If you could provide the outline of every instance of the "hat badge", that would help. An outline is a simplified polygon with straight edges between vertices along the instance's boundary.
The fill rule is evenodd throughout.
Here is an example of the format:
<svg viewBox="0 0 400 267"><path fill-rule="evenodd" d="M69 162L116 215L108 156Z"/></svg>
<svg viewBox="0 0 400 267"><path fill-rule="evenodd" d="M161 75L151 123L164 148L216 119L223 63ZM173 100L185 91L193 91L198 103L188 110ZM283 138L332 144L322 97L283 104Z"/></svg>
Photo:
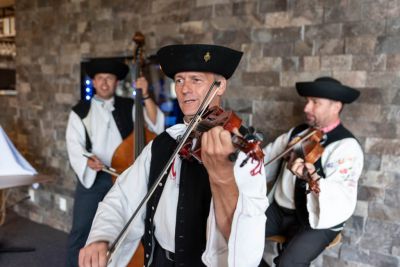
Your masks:
<svg viewBox="0 0 400 267"><path fill-rule="evenodd" d="M206 53L203 58L204 58L204 61L207 62L211 59L211 56L209 52L206 52Z"/></svg>

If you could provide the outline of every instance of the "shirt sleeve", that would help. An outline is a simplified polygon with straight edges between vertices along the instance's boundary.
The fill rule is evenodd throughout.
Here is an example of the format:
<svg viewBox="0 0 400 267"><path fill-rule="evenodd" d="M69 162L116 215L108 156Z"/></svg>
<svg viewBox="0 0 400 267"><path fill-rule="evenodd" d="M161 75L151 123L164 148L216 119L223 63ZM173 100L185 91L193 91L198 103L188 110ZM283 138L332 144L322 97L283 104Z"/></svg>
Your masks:
<svg viewBox="0 0 400 267"><path fill-rule="evenodd" d="M357 189L358 181L362 171L364 158L362 149L357 141L353 138L347 138L333 143L327 146L322 156L322 166L326 177L319 180L320 190L319 196L311 192L307 197L307 208L309 212L309 221L312 228L319 229L331 228L347 220L354 212L357 200Z"/></svg>
<svg viewBox="0 0 400 267"><path fill-rule="evenodd" d="M285 150L288 144L290 136L290 132L281 135L272 142L263 148L264 156L264 164L268 164L265 168L265 173L267 181L268 182L274 181L273 180L277 177L281 160L276 160L272 162L273 159L280 154Z"/></svg>
<svg viewBox="0 0 400 267"><path fill-rule="evenodd" d="M165 121L165 117L164 113L160 110L158 106L157 107L156 123L155 124L152 122L148 116L147 111L144 107L143 111L144 117L146 124L150 131L155 132L153 133L159 134L163 132L164 130ZM133 119L133 121L135 121L135 109L133 105L132 115Z"/></svg>
<svg viewBox="0 0 400 267"><path fill-rule="evenodd" d="M86 245L97 241L108 241L111 245L114 241L142 200L147 192L147 187L151 156L151 141L143 150L139 157L135 161L135 163L120 175L113 186L99 205L94 219L92 225ZM144 222L146 207L143 206L129 228L126 237L121 243L120 247L115 251L111 265L107 266L126 266L134 253L144 233Z"/></svg>
<svg viewBox="0 0 400 267"><path fill-rule="evenodd" d="M266 220L265 211L268 205L268 200L266 196L266 183L263 162L254 161L250 161L242 167L238 166L246 157L244 153L240 153L234 168L235 179L239 190L239 196L233 219L230 236L227 242L217 227L213 204L212 200L207 227L207 242L206 249L202 257L204 263L208 266L217 267L230 266L234 267L245 266L257 266L261 260L264 248L265 234L265 224Z"/></svg>
<svg viewBox="0 0 400 267"><path fill-rule="evenodd" d="M68 155L70 163L79 180L85 188L90 188L94 183L97 172L87 166L87 158L82 155L89 152L86 149L86 144L85 129L82 121L76 113L72 111L69 116L66 132L66 142Z"/></svg>

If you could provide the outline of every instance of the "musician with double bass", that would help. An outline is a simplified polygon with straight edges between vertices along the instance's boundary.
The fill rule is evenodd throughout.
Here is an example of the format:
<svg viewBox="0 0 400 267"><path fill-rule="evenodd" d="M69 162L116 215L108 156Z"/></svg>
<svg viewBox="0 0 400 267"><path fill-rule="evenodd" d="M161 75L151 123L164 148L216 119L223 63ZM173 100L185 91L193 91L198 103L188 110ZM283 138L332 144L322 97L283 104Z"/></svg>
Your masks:
<svg viewBox="0 0 400 267"><path fill-rule="evenodd" d="M67 266L78 266L78 258L79 250L84 246L98 205L113 184L110 173L102 171L107 166L111 166L111 161L115 150L132 132L135 126L135 105L142 105L142 103L136 103L131 99L116 96L115 92L118 81L123 79L129 71L127 64L111 59L92 59L87 66L87 71L95 89L95 96L89 101L82 100L73 107L70 113L66 133L66 141L69 160L78 180L74 198L73 219L72 228L68 240ZM148 94L148 84L145 78L141 77L136 82L136 86L142 88L144 106L143 115L148 129L155 133L161 133L164 128L164 116Z"/></svg>
<svg viewBox="0 0 400 267"><path fill-rule="evenodd" d="M344 105L352 102L358 98L359 91L342 84L337 80L330 77L321 77L311 82L300 82L296 83L297 94L305 98L305 105L303 110L305 115L305 123L293 128L287 133L280 136L264 148L265 160L265 169L268 181L276 180L271 193L272 198L271 203L267 210L266 237L277 235L282 235L286 237L283 251L274 260L278 267L308 266L342 230L346 221L354 212L357 200L357 183L363 169L363 152L359 143L352 133L341 123L340 114ZM269 165L270 160L285 151L289 147L293 147L285 160L274 161ZM318 133L317 141L311 141L311 149L305 149L313 136ZM308 138L304 139L311 131L316 132ZM313 153L315 147L320 147L319 152ZM312 159L308 159L309 154L314 154ZM296 143L303 139L303 143Z"/></svg>
<svg viewBox="0 0 400 267"><path fill-rule="evenodd" d="M235 70L242 56L241 52L223 46L201 44L171 45L161 48L157 54L163 73L175 80L175 89L179 105L184 115L184 123L170 127L146 146L134 165L121 175L107 195L100 204L90 232L86 247L81 250L79 259L80 267L97 266L106 266L110 256L106 253L149 190L158 177L163 179L155 184L155 191L133 221L124 240L114 254L108 266L125 266L141 240L145 250L145 266L257 266L262 256L264 244L265 210L267 206L265 175L261 159L252 158L243 164L248 155L234 146L232 132L221 126L209 127L214 120L195 127L193 131L203 131L201 136L190 138L192 146L197 146L201 141L201 151L196 158L184 154L174 154L180 148L181 140L186 140L187 130L194 126L193 121L197 120L197 113L210 92L215 95L207 106L220 106L222 96L227 88L227 81ZM166 163L173 161L165 175L159 176ZM131 192L136 187L135 195ZM215 115L219 117L218 109Z"/></svg>

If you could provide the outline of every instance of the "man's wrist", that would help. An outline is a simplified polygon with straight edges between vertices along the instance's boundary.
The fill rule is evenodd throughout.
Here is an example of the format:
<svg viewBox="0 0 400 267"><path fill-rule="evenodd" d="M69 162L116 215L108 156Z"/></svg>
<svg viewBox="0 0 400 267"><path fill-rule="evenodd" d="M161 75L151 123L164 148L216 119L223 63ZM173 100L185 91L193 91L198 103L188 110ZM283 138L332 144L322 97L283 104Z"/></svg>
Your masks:
<svg viewBox="0 0 400 267"><path fill-rule="evenodd" d="M143 95L142 100L150 99L150 95Z"/></svg>

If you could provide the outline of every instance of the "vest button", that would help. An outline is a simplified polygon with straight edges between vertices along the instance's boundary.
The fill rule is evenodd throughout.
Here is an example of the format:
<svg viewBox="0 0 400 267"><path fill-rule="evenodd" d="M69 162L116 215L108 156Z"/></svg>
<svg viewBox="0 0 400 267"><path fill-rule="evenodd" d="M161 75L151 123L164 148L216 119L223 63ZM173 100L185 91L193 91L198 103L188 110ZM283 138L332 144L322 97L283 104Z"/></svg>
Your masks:
<svg viewBox="0 0 400 267"><path fill-rule="evenodd" d="M150 257L149 256L149 254L146 254L146 258Z"/></svg>

